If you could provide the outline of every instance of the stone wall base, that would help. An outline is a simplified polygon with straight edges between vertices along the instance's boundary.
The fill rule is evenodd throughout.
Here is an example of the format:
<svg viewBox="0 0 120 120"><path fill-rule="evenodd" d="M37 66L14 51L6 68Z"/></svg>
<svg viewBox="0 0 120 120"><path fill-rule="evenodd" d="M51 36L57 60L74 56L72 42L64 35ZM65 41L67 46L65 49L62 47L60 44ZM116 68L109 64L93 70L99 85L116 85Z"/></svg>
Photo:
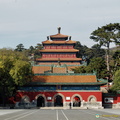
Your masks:
<svg viewBox="0 0 120 120"><path fill-rule="evenodd" d="M45 102L45 107L39 107L42 108L49 108L49 109L53 108L56 109L54 108L67 109L103 109L102 104L102 102L88 103L90 102L81 102L81 105L77 107L78 106L73 106L73 103L68 102L64 102L63 105L64 106L59 107L61 106L57 106L55 107L53 102ZM36 101L33 105L33 103L26 104L26 103L22 105L19 105L19 103L16 103L15 107L18 108L31 108L35 107L33 108L37 107ZM116 106L120 106L120 104L118 105ZM115 104L114 107L116 107Z"/></svg>
<svg viewBox="0 0 120 120"><path fill-rule="evenodd" d="M102 104L102 102L98 102L92 103L88 102L84 102L83 105L83 107L87 107L87 109L103 109Z"/></svg>
<svg viewBox="0 0 120 120"><path fill-rule="evenodd" d="M120 103L116 103L118 104L103 104L104 108L120 108Z"/></svg>

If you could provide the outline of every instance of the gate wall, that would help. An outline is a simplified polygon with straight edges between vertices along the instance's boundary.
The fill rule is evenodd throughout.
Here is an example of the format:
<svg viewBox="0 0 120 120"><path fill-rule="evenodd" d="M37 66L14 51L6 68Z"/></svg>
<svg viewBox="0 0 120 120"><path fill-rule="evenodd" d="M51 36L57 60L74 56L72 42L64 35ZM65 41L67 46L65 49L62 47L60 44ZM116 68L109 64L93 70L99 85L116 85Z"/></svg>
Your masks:
<svg viewBox="0 0 120 120"><path fill-rule="evenodd" d="M27 92L21 91L23 92L17 92L16 99L17 103L18 102L21 100L21 97L26 95L29 96L31 104L33 100L36 104L36 97L37 99L39 95L40 95L44 96L45 102L45 107L50 107L54 106L54 99L56 95L60 95L62 97L63 101L63 107L68 108L70 107L70 104L73 105L73 99L76 95L77 96L80 98L81 106L79 107L92 108L102 108L102 92L100 91L48 91L42 92L44 91L38 92ZM94 97L96 101L93 103L92 104L89 100L91 97L92 95L93 99Z"/></svg>

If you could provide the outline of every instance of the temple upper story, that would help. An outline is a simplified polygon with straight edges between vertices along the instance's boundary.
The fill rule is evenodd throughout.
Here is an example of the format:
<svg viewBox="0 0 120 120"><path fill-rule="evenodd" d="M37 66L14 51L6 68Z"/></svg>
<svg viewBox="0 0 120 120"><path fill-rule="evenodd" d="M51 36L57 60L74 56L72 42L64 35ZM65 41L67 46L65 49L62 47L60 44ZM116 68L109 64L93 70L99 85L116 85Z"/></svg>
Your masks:
<svg viewBox="0 0 120 120"><path fill-rule="evenodd" d="M71 40L71 36L61 34L60 31L61 28L59 26L58 30L58 34L47 36L47 40L42 42L42 43L44 47L44 49L74 49L74 44L75 46L76 41Z"/></svg>
<svg viewBox="0 0 120 120"><path fill-rule="evenodd" d="M76 55L76 54L80 51L74 48L76 43L76 41L71 40L71 36L61 34L61 27L58 27L58 33L54 35L47 36L47 40L46 40L42 42L43 48L42 50L39 50L41 55L41 58L37 58L36 61L37 65L47 65L58 64L58 60L60 61L63 66L63 64L70 65L80 65L82 60L81 58L77 58Z"/></svg>
<svg viewBox="0 0 120 120"><path fill-rule="evenodd" d="M51 40L56 41L63 41L67 40L69 36L68 35L64 35L60 33L61 29L61 27L58 27L58 34L54 35L51 35L50 38Z"/></svg>

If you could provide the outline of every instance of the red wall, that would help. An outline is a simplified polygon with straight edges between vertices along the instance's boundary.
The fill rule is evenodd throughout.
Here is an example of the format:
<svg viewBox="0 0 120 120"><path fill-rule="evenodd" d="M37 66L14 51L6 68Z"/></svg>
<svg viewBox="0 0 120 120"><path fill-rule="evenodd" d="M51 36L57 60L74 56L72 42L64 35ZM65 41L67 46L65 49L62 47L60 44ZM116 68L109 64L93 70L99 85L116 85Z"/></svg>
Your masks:
<svg viewBox="0 0 120 120"><path fill-rule="evenodd" d="M49 45L50 46L46 45L48 46L44 46L44 49L73 49L74 48L73 45L66 46L68 45L65 46L63 45L64 46L60 45L60 46L58 45L54 46L56 45L52 46Z"/></svg>
<svg viewBox="0 0 120 120"><path fill-rule="evenodd" d="M102 92L101 92L95 91L97 92L17 92L16 99L16 101L20 101L20 100L22 97L23 96L27 95L27 97L28 95L31 101L36 99L35 98L35 97L40 94L42 94L47 98L48 97L52 97L52 99L54 95L59 93L60 94L61 94L65 97L63 98L70 97L71 99L72 96L77 94L81 96L82 98L82 100L87 101L89 96L93 95L94 96L96 97L97 101L102 101Z"/></svg>
<svg viewBox="0 0 120 120"><path fill-rule="evenodd" d="M117 97L117 102L120 102L120 94L118 94Z"/></svg>

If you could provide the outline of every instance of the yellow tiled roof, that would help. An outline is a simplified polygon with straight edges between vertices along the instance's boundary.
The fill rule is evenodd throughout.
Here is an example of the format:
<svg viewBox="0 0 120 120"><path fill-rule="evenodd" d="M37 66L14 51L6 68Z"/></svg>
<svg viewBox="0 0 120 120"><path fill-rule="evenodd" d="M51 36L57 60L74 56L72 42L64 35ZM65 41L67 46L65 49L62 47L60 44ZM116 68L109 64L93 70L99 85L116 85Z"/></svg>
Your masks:
<svg viewBox="0 0 120 120"><path fill-rule="evenodd" d="M49 76L45 75L47 76L42 75L44 76L41 75L39 76L34 76L33 81L34 82L50 83L86 83L97 82L96 77L95 75L47 75Z"/></svg>
<svg viewBox="0 0 120 120"><path fill-rule="evenodd" d="M72 44L77 42L72 40L64 41L57 41L47 40L42 42L44 44L71 44L72 42Z"/></svg>
<svg viewBox="0 0 120 120"><path fill-rule="evenodd" d="M51 69L51 66L34 66L33 65L32 70L34 74L39 73L44 73L44 71L47 71Z"/></svg>
<svg viewBox="0 0 120 120"><path fill-rule="evenodd" d="M68 35L64 35L59 33L55 35L52 35L49 37L54 38L63 38L68 37Z"/></svg>
<svg viewBox="0 0 120 120"><path fill-rule="evenodd" d="M52 41L48 40L44 41L41 43L52 43Z"/></svg>

